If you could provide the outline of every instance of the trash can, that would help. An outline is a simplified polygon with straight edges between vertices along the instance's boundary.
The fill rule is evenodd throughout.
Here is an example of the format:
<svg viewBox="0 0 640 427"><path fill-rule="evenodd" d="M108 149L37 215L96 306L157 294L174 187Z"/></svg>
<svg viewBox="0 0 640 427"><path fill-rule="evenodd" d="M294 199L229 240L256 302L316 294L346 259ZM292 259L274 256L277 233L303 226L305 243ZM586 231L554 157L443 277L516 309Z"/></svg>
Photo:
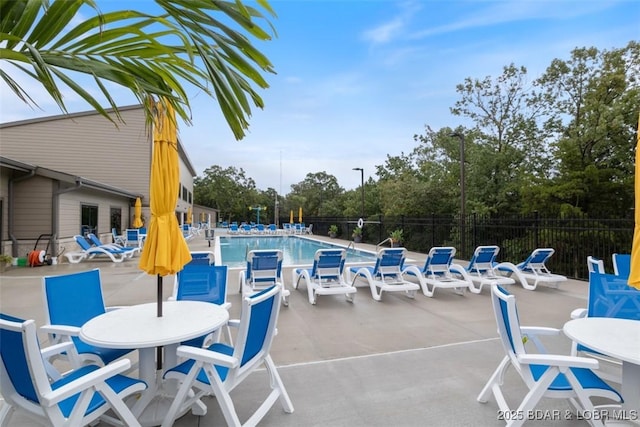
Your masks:
<svg viewBox="0 0 640 427"><path fill-rule="evenodd" d="M208 242L208 246L211 247L211 240L213 240L214 236L214 229L205 229L205 238Z"/></svg>

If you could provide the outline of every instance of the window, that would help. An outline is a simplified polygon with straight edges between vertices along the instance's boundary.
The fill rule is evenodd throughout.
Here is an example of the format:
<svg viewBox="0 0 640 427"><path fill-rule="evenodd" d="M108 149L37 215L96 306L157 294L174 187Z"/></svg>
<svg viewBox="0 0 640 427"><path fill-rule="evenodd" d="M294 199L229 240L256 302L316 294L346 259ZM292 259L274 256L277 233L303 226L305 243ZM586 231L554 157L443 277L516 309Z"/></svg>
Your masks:
<svg viewBox="0 0 640 427"><path fill-rule="evenodd" d="M115 228L118 233L121 233L122 227L122 219L121 208L113 208L113 206L110 210L110 227L111 229Z"/></svg>
<svg viewBox="0 0 640 427"><path fill-rule="evenodd" d="M188 197L187 196L187 188L184 186L182 186L182 200L187 201Z"/></svg>
<svg viewBox="0 0 640 427"><path fill-rule="evenodd" d="M81 205L81 229L80 231L81 235L85 236L89 233L97 234L98 212L98 206L94 205Z"/></svg>
<svg viewBox="0 0 640 427"><path fill-rule="evenodd" d="M192 192L189 191L188 194L188 200L187 200L190 205L192 202Z"/></svg>

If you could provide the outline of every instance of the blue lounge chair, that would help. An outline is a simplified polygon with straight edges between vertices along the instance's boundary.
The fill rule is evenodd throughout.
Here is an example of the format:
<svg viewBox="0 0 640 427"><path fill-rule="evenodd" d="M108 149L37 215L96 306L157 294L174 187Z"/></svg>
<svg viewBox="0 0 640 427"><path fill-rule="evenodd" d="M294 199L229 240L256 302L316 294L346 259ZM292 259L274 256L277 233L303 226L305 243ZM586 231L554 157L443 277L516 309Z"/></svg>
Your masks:
<svg viewBox="0 0 640 427"><path fill-rule="evenodd" d="M133 257L136 253L140 253L140 248L135 248L131 247L131 248L123 246L113 243L103 243L94 233L89 233L87 236L92 244L96 247L100 247L108 249L119 250L123 250L129 258Z"/></svg>
<svg viewBox="0 0 640 427"><path fill-rule="evenodd" d="M292 413L294 408L276 367L270 355L270 351L276 332L277 322L279 314L282 286L278 284L267 288L254 295L243 295L241 315L239 321L236 343L233 347L222 343L216 343L206 349L183 346L178 347L177 352L178 356L187 360L163 374L165 379L176 379L181 384L161 427L171 427L179 415L198 402L200 398L209 395L215 396L225 420L228 426L240 426L241 422L234 406L230 392L249 376L263 366L266 368L270 393L248 420L242 425L257 425L265 416L278 399L285 413ZM252 388L257 384L252 380Z"/></svg>
<svg viewBox="0 0 640 427"><path fill-rule="evenodd" d="M282 279L282 270L283 252L280 250L268 250L251 250L247 255L246 269L240 271L239 275L240 285L240 291L246 295L251 295L275 284L280 284L283 289L281 293L282 297L282 301L285 306L289 306L289 299L290 291L284 288L284 283Z"/></svg>
<svg viewBox="0 0 640 427"><path fill-rule="evenodd" d="M356 282L358 278L364 279L367 283L370 289L372 297L377 301L381 301L382 292L404 292L407 297L414 298L416 291L420 289L420 285L408 281L403 278L402 270L406 254L406 249L402 248L383 248L377 254L376 262L374 266L352 267L348 270L349 274L349 281L355 286Z"/></svg>
<svg viewBox="0 0 640 427"><path fill-rule="evenodd" d="M561 330L547 327L524 327L520 325L515 297L507 292L500 286L492 286L491 291L493 310L505 356L486 384L477 398L479 402L486 403L490 395L494 395L501 414L524 414L506 419L508 426L521 426L529 419L527 415L533 413L543 398L568 399L583 414L598 414L591 400L595 397L608 399L614 402L621 402L623 397L597 374L598 361L590 358L551 354L546 352L540 339L542 335L561 336ZM521 377L529 390L516 410L509 407L502 390L505 372L511 364ZM537 353L532 353L526 349L532 344L539 349ZM592 424L603 426L601 419L591 418Z"/></svg>
<svg viewBox="0 0 640 427"><path fill-rule="evenodd" d="M450 270L452 273L457 274L466 281L474 284L468 288L473 293L480 294L482 290L483 286L501 285L501 286L514 284L515 280L497 274L496 264L496 258L500 250L498 246L491 245L489 246L478 246L475 251L468 265L464 268L458 265L451 265Z"/></svg>
<svg viewBox="0 0 640 427"><path fill-rule="evenodd" d="M144 238L141 234L139 229L125 229L125 247L142 248L144 242Z"/></svg>
<svg viewBox="0 0 640 427"><path fill-rule="evenodd" d="M64 255L70 263L78 263L86 259L92 259L97 256L107 256L112 261L117 263L121 262L131 254L123 249L119 249L100 247L92 247L84 237L80 235L77 235L73 237L82 250L82 251L64 253Z"/></svg>
<svg viewBox="0 0 640 427"><path fill-rule="evenodd" d="M465 289L473 286L473 283L457 277L454 277L450 270L456 251L455 247L432 247L429 252L422 269L415 265L406 264L403 268L403 275L418 278L423 294L428 297L433 297L436 288L442 288L453 289L460 295L464 295ZM462 266L456 266L461 270Z"/></svg>
<svg viewBox="0 0 640 427"><path fill-rule="evenodd" d="M309 302L316 305L317 295L337 295L344 294L348 302L353 302L353 297L358 290L344 279L344 271L346 259L346 251L343 249L321 249L316 251L312 268L298 268L292 270L292 281L294 289L298 289L300 282L304 281L306 284Z"/></svg>
<svg viewBox="0 0 640 427"><path fill-rule="evenodd" d="M73 366L71 370L52 379L48 376L43 357L73 351L73 344L69 342L41 349L38 341L36 325L33 320L23 320L0 313L0 383L5 406L0 413L0 425L9 425L12 412L19 412L43 425L48 425L56 427L93 425L103 417L107 416L107 411L113 411L121 424L134 427L141 425L123 400L146 389L147 385L142 381L122 375L132 365L129 360L123 359L103 367L95 365ZM112 413L110 424L116 424Z"/></svg>
<svg viewBox="0 0 640 427"><path fill-rule="evenodd" d="M526 260L516 265L508 262L497 263L494 268L508 277L512 275L516 277L525 290L535 290L538 284L542 283L553 285L557 288L560 283L567 280L565 276L551 273L545 264L555 252L553 248L537 248L529 255Z"/></svg>

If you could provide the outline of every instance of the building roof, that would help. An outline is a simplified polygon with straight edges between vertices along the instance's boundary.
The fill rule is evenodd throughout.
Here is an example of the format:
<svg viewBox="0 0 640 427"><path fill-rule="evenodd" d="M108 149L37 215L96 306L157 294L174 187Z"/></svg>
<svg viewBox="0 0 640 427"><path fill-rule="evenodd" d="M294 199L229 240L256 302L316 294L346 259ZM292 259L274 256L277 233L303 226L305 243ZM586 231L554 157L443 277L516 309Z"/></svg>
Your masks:
<svg viewBox="0 0 640 427"><path fill-rule="evenodd" d="M63 114L29 119L11 122L0 123L0 129L28 125L38 123L43 123L58 120L66 120L85 116L98 115L99 113L94 110L80 112ZM193 177L197 176L197 173L186 152L178 135L178 152L192 176ZM119 112L140 109L144 108L141 103L133 105L118 107ZM108 113L113 113L116 111L112 108L104 110Z"/></svg>
<svg viewBox="0 0 640 427"><path fill-rule="evenodd" d="M16 170L27 173L32 173L35 175L52 179L86 188L95 190L133 199L143 196L122 189L74 175L17 161L6 157L0 156L0 167Z"/></svg>

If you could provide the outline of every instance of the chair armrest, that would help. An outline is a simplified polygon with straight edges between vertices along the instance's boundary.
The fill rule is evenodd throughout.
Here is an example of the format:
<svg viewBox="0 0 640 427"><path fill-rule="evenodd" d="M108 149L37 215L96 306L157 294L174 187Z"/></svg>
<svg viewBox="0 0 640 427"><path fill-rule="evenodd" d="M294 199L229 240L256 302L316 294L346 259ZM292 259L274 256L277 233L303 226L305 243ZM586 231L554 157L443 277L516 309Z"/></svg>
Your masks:
<svg viewBox="0 0 640 427"><path fill-rule="evenodd" d="M104 382L115 375L123 372L130 368L131 362L127 359L121 359L98 369L64 385L48 393L41 397L41 403L46 406L50 407L78 393L88 389L96 385Z"/></svg>
<svg viewBox="0 0 640 427"><path fill-rule="evenodd" d="M571 356L538 354L525 354L516 356L522 364L532 364L547 365L559 367L579 368L598 369L600 363L596 360L591 358Z"/></svg>
<svg viewBox="0 0 640 427"><path fill-rule="evenodd" d="M575 319L587 317L588 312L586 308L579 308L573 310L570 315L571 319Z"/></svg>
<svg viewBox="0 0 640 427"><path fill-rule="evenodd" d="M548 327L541 327L535 326L531 327L527 326L522 326L520 329L523 334L539 335L546 336L552 336L559 335L561 331L560 329Z"/></svg>
<svg viewBox="0 0 640 427"><path fill-rule="evenodd" d="M48 324L40 327L40 330L48 334L54 334L66 336L79 336L80 331L80 327L71 326L67 325L52 325Z"/></svg>
<svg viewBox="0 0 640 427"><path fill-rule="evenodd" d="M549 353L541 340L540 341L540 336L556 336L560 335L561 331L560 329L548 327L529 326L525 326L520 328L524 338L526 338L526 340L522 342L525 343L529 340L534 343L535 346L538 353L543 354Z"/></svg>
<svg viewBox="0 0 640 427"><path fill-rule="evenodd" d="M177 350L177 356L187 358L198 360L206 363L224 366L230 368L238 367L240 362L237 358L219 353L211 350L189 346L180 346Z"/></svg>
<svg viewBox="0 0 640 427"><path fill-rule="evenodd" d="M240 320L238 319L229 319L227 323L229 325L227 326L238 328L240 324Z"/></svg>
<svg viewBox="0 0 640 427"><path fill-rule="evenodd" d="M55 344L41 349L42 358L46 360L54 356L59 355L66 352L73 351L75 347L73 341L66 341L61 343Z"/></svg>

